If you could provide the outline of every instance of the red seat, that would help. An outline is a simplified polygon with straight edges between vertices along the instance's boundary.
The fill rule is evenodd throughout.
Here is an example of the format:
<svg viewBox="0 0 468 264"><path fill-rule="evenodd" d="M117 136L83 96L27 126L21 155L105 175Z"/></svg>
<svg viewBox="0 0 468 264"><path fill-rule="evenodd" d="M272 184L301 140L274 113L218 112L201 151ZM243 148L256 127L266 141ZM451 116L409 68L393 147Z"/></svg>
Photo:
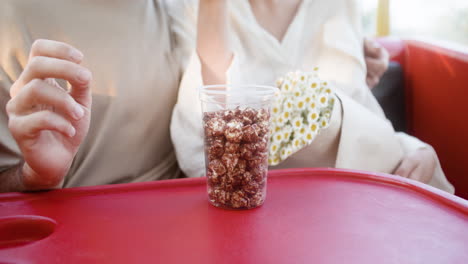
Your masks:
<svg viewBox="0 0 468 264"><path fill-rule="evenodd" d="M406 113L407 125L409 133L432 145L438 153L443 169L451 183L455 186L457 195L468 200L468 116L468 102L464 101L468 98L468 52L457 51L420 41L410 40L402 40L390 38L383 38L378 40L390 53L392 60L397 61L402 65L405 79Z"/></svg>

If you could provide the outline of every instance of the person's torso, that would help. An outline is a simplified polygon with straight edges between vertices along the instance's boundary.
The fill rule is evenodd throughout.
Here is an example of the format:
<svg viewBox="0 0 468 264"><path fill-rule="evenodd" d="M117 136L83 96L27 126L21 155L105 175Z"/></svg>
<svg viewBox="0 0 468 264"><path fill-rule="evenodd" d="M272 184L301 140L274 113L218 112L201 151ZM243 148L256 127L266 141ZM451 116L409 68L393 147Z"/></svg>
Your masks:
<svg viewBox="0 0 468 264"><path fill-rule="evenodd" d="M16 34L22 37L18 49L21 67L25 65L28 52L33 40L40 38L51 39L66 42L81 50L85 55L83 65L89 68L93 74L92 90L93 94L92 116L90 130L77 155L65 181L65 187L140 181L177 177L178 169L169 134L169 126L171 113L176 100L179 72L176 59L172 56L168 20L158 1L147 0L91 1L57 1L13 1L10 7L15 15Z"/></svg>

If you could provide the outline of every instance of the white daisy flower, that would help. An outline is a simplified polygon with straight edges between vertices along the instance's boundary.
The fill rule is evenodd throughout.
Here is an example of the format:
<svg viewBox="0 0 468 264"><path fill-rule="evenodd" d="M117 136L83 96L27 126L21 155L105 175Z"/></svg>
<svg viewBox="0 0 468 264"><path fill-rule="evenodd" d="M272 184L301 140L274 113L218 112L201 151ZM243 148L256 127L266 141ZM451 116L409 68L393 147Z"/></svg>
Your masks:
<svg viewBox="0 0 468 264"><path fill-rule="evenodd" d="M329 97L328 94L324 93L322 95L321 93L319 97L318 98L318 102L321 107L323 107L327 106L329 101Z"/></svg>
<svg viewBox="0 0 468 264"><path fill-rule="evenodd" d="M281 160L280 159L279 155L274 155L276 156L272 157L272 164L270 165L275 165L279 164Z"/></svg>
<svg viewBox="0 0 468 264"><path fill-rule="evenodd" d="M300 130L303 126L303 118L299 116L295 118L294 118L291 123L292 126L295 131Z"/></svg>
<svg viewBox="0 0 468 264"><path fill-rule="evenodd" d="M283 140L284 142L288 142L289 141L293 130L291 126L290 125L286 125L282 130L283 136Z"/></svg>
<svg viewBox="0 0 468 264"><path fill-rule="evenodd" d="M306 127L301 127L297 132L300 137L304 137L306 133L308 130L307 131Z"/></svg>
<svg viewBox="0 0 468 264"><path fill-rule="evenodd" d="M287 98L284 103L283 106L283 111L293 111L294 109L294 103L292 99L288 98Z"/></svg>
<svg viewBox="0 0 468 264"><path fill-rule="evenodd" d="M307 108L309 111L316 111L317 107L317 105L316 100L312 100L312 101L308 103Z"/></svg>
<svg viewBox="0 0 468 264"><path fill-rule="evenodd" d="M314 122L318 120L319 118L319 113L314 109L311 110L310 109L307 115L307 119L309 124Z"/></svg>
<svg viewBox="0 0 468 264"><path fill-rule="evenodd" d="M276 105L272 107L272 111L271 111L273 116L278 116L280 114L281 110L280 106L278 105Z"/></svg>
<svg viewBox="0 0 468 264"><path fill-rule="evenodd" d="M303 99L307 106L308 105L314 100L314 99L312 95L308 94L306 94L303 98Z"/></svg>
<svg viewBox="0 0 468 264"><path fill-rule="evenodd" d="M311 78L308 83L309 84L308 86L309 90L315 91L316 90L320 87L320 81L316 78Z"/></svg>
<svg viewBox="0 0 468 264"><path fill-rule="evenodd" d="M295 103L296 109L297 109L301 111L305 109L306 109L306 104L303 98L299 97L296 100L296 105Z"/></svg>
<svg viewBox="0 0 468 264"><path fill-rule="evenodd" d="M286 110L284 111L283 112L282 117L286 122L290 120L292 117L292 115L290 111Z"/></svg>
<svg viewBox="0 0 468 264"><path fill-rule="evenodd" d="M317 134L317 133L310 130L307 130L306 133L305 133L303 138L308 144L312 143L312 142L315 138Z"/></svg>
<svg viewBox="0 0 468 264"><path fill-rule="evenodd" d="M273 133L277 132L281 130L281 127L279 126L274 126L272 130Z"/></svg>
<svg viewBox="0 0 468 264"><path fill-rule="evenodd" d="M288 156L287 154L287 150L284 148L283 147L280 151L280 156L281 160L285 160Z"/></svg>
<svg viewBox="0 0 468 264"><path fill-rule="evenodd" d="M281 127L285 125L287 121L287 120L284 119L283 116L278 116L280 117L277 117L276 121L277 125Z"/></svg>
<svg viewBox="0 0 468 264"><path fill-rule="evenodd" d="M311 124L310 122L308 129L313 132L316 133L318 133L320 126L318 122L312 122Z"/></svg>
<svg viewBox="0 0 468 264"><path fill-rule="evenodd" d="M320 126L320 128L324 129L328 128L329 124L329 120L325 117L323 118L321 118L319 122Z"/></svg>
<svg viewBox="0 0 468 264"><path fill-rule="evenodd" d="M296 137L298 138L294 138L294 140L292 142L292 146L293 150L297 150L301 149L304 145L303 139L300 137Z"/></svg>
<svg viewBox="0 0 468 264"><path fill-rule="evenodd" d="M293 89L294 88L292 83L288 78L284 80L281 86L281 91L287 93L291 92Z"/></svg>
<svg viewBox="0 0 468 264"><path fill-rule="evenodd" d="M298 85L296 89L294 91L294 93L293 91L295 97L297 98L302 96L302 90L300 89L300 85Z"/></svg>
<svg viewBox="0 0 468 264"><path fill-rule="evenodd" d="M274 143L270 144L270 155L272 155L272 156L276 154L279 151L280 147L280 143L278 142L272 142Z"/></svg>
<svg viewBox="0 0 468 264"><path fill-rule="evenodd" d="M282 131L277 131L279 132L275 132L272 137L272 144L276 143L280 144L283 140L283 133L280 132Z"/></svg>
<svg viewBox="0 0 468 264"><path fill-rule="evenodd" d="M306 82L308 78L308 77L306 73L301 73L303 72L299 73L298 78L300 82Z"/></svg>
<svg viewBox="0 0 468 264"><path fill-rule="evenodd" d="M287 144L289 145L285 146L285 150L287 157L291 156L293 153L293 149L291 145L292 144Z"/></svg>

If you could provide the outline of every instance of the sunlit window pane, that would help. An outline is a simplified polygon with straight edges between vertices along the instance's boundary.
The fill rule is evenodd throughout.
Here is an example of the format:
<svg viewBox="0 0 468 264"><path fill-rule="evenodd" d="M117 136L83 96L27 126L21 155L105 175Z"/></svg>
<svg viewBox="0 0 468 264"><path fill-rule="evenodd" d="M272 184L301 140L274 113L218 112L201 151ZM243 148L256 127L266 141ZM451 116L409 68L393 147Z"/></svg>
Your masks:
<svg viewBox="0 0 468 264"><path fill-rule="evenodd" d="M407 38L427 38L439 41L450 41L468 46L468 0L390 0L390 29L391 35ZM375 35L377 6L378 0L361 0L362 4L364 32L368 35Z"/></svg>

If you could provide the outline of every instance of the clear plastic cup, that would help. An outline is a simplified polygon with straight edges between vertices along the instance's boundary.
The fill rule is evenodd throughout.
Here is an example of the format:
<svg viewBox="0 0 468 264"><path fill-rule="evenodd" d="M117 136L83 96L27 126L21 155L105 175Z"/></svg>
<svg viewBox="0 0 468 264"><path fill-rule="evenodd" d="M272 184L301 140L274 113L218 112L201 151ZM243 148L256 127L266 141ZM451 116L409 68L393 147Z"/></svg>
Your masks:
<svg viewBox="0 0 468 264"><path fill-rule="evenodd" d="M207 187L209 199L214 206L227 209L250 209L262 205L266 197L266 190L268 166L268 149L270 134L270 110L275 94L279 92L276 87L251 85L245 86L214 85L200 87L200 98L202 106L205 148L205 160L207 180Z"/></svg>

